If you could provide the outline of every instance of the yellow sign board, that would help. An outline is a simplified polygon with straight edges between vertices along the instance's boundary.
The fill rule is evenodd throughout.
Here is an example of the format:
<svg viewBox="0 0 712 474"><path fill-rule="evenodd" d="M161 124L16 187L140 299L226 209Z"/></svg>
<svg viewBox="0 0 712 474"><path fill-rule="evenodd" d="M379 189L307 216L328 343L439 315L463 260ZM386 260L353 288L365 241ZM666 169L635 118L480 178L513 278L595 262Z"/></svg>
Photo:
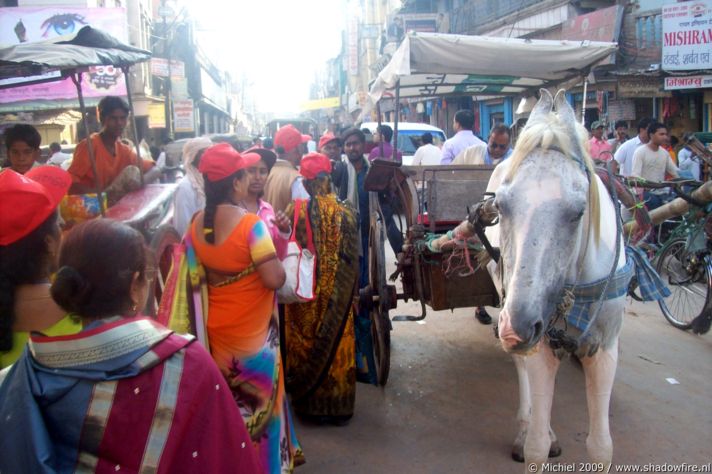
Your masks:
<svg viewBox="0 0 712 474"><path fill-rule="evenodd" d="M315 110L329 108L338 108L340 105L340 97L328 97L328 98L313 100L305 102L301 104L301 109L304 111Z"/></svg>
<svg viewBox="0 0 712 474"><path fill-rule="evenodd" d="M148 106L148 116L149 128L166 128L165 117L165 105L162 103L149 103Z"/></svg>

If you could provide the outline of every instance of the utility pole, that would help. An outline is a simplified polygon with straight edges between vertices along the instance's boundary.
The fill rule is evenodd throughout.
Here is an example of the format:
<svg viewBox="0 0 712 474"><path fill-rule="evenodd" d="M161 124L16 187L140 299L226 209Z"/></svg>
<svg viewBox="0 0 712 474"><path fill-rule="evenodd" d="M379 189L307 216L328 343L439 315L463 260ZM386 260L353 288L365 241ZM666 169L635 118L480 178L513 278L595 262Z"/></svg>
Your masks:
<svg viewBox="0 0 712 474"><path fill-rule="evenodd" d="M167 25L167 17L174 15L174 10L166 4L166 0L161 0L161 6L159 9L159 15L163 18L164 54L167 60L168 76L166 79L164 92L166 104L166 128L168 139L172 141L174 139L173 118L173 111L172 88L171 45L172 41L169 38L169 29Z"/></svg>

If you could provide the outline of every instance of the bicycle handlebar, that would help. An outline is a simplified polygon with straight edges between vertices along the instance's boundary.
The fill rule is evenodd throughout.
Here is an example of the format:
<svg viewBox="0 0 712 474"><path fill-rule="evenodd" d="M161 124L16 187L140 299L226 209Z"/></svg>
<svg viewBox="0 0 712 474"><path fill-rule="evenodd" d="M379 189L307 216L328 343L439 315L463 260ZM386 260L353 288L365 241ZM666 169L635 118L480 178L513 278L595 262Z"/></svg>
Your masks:
<svg viewBox="0 0 712 474"><path fill-rule="evenodd" d="M689 179L680 179L669 181L655 182L636 177L620 177L628 186L640 187L648 189L658 189L669 188L678 196L694 206L701 207L705 207L707 204L696 199L682 189L682 186L692 186L696 189L704 184L700 181Z"/></svg>

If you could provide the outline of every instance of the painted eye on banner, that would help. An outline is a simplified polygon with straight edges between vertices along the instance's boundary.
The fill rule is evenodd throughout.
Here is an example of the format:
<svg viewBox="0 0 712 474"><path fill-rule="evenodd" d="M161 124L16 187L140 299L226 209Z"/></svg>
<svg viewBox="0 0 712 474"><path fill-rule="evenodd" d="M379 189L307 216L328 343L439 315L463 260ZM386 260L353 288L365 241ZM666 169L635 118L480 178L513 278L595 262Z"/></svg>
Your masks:
<svg viewBox="0 0 712 474"><path fill-rule="evenodd" d="M78 24L82 25L86 25L87 23L84 16L74 13L66 13L62 14L56 14L44 21L40 28L45 30L41 36L47 38L51 31L60 36L73 33L77 27Z"/></svg>
<svg viewBox="0 0 712 474"><path fill-rule="evenodd" d="M115 76L116 74L116 70L114 66L112 65L107 65L105 66L97 66L92 68L92 73L96 75L97 76Z"/></svg>

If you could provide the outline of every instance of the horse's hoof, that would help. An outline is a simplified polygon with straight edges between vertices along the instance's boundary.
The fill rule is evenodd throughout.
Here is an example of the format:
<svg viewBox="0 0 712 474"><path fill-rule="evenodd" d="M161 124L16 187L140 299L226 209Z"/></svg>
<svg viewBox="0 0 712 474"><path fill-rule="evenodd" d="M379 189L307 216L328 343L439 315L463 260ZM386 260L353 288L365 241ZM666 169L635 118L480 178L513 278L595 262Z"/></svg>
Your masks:
<svg viewBox="0 0 712 474"><path fill-rule="evenodd" d="M511 454L512 459L517 462L522 463L525 461L523 453L523 447L517 448L518 447L513 447ZM560 457L562 450L558 442L553 444L550 448L548 457L551 458Z"/></svg>
<svg viewBox="0 0 712 474"><path fill-rule="evenodd" d="M523 446L514 446L512 449L511 456L512 458L515 462L524 463L525 460L523 452Z"/></svg>

